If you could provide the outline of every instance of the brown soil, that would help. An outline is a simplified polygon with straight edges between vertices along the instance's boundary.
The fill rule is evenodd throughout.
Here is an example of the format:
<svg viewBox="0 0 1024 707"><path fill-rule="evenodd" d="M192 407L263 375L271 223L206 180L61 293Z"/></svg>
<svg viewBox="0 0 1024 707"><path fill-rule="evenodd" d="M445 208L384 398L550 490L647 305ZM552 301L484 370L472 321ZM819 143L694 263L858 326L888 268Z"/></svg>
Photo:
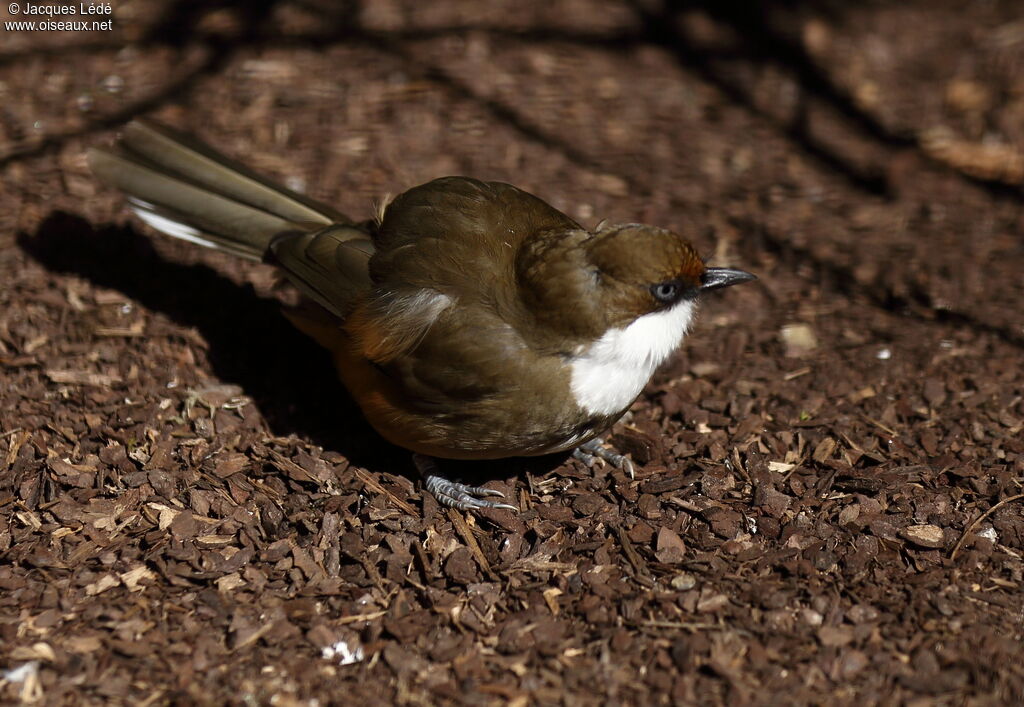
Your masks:
<svg viewBox="0 0 1024 707"><path fill-rule="evenodd" d="M486 3L400 1L118 2L111 32L0 32L0 515L0 669L4 671L0 697L60 703L431 704L775 703L1004 704L1023 700L1024 380L1021 303L1024 299L1024 31L1017 2L783 3L581 0ZM637 478L560 459L445 466L452 474L481 475L525 509L472 516L443 510L421 492L407 455L376 439L335 381L327 356L282 320L271 271L154 236L124 214L120 199L89 177L82 152L127 119L146 112L198 133L220 148L361 218L379 197L451 172L517 183L590 225L603 218L694 229L703 250L762 278L709 300L682 352L655 380L612 440L638 462ZM343 665L342 643L363 659Z"/></svg>

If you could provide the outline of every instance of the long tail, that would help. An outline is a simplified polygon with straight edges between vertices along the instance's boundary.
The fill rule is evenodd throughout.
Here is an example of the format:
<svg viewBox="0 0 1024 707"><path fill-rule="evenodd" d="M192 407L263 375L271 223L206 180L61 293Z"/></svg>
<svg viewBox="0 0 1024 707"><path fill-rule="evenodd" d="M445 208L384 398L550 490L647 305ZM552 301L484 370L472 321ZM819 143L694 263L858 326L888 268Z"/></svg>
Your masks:
<svg viewBox="0 0 1024 707"><path fill-rule="evenodd" d="M127 125L114 148L94 148L87 153L90 168L101 180L125 192L134 211L149 225L168 235L256 260L263 260L275 235L318 231L331 224L349 224L350 219L327 206L268 181L248 169L190 138L171 129L148 121L136 120Z"/></svg>

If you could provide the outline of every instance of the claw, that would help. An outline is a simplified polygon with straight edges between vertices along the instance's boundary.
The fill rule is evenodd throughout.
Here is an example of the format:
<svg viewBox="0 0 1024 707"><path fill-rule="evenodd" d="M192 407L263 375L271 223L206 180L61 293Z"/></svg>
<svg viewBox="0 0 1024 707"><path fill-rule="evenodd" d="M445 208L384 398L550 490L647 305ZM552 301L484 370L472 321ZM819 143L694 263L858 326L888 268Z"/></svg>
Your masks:
<svg viewBox="0 0 1024 707"><path fill-rule="evenodd" d="M574 458L579 460L589 467L593 466L596 459L600 459L625 472L631 479L635 479L635 467L631 459L625 456L603 447L604 441L600 438L595 438L576 448L573 453Z"/></svg>
<svg viewBox="0 0 1024 707"><path fill-rule="evenodd" d="M583 451L582 447L577 447L573 453L573 457L582 462L586 466L591 468L596 465L598 460L596 456Z"/></svg>
<svg viewBox="0 0 1024 707"><path fill-rule="evenodd" d="M449 481L437 473L437 467L433 459L419 454L413 454L414 462L423 477L426 490L434 496L442 505L466 511L477 510L488 508L497 509L506 509L518 512L518 508L509 504L488 500L487 497L505 498L505 494L498 490L475 486Z"/></svg>
<svg viewBox="0 0 1024 707"><path fill-rule="evenodd" d="M518 511L519 509L509 504L486 500L487 496L504 498L504 494L496 490L470 486L445 479L435 474L425 475L425 488L443 505L463 510L476 510L485 508L506 509Z"/></svg>

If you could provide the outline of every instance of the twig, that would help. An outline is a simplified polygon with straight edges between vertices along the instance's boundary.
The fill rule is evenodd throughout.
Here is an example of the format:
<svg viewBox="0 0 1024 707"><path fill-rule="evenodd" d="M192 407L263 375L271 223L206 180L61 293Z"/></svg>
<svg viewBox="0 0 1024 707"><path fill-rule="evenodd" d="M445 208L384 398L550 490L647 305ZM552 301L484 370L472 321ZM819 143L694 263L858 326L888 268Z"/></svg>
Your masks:
<svg viewBox="0 0 1024 707"><path fill-rule="evenodd" d="M342 617L339 619L334 620L334 623L342 625L364 621L371 621L383 616L388 612L385 610Z"/></svg>
<svg viewBox="0 0 1024 707"><path fill-rule="evenodd" d="M358 468L354 468L354 472L358 479L374 491L384 494L388 499L408 515L415 516L416 512L412 506L401 499L374 479L370 474Z"/></svg>
<svg viewBox="0 0 1024 707"><path fill-rule="evenodd" d="M497 579L486 557L483 553L477 541L462 514L457 509L449 508L446 513L456 529L466 543L471 553L486 575L492 579Z"/></svg>
<svg viewBox="0 0 1024 707"><path fill-rule="evenodd" d="M957 553L967 537L978 524L1003 506L1014 501L1024 499L1024 494L1019 494L1005 498L998 502L979 516L966 527L961 536L953 548L950 555L950 560L955 560Z"/></svg>
<svg viewBox="0 0 1024 707"><path fill-rule="evenodd" d="M614 530L617 536L624 555L638 577L649 581L649 574L646 564L637 552L626 532L621 526L615 525Z"/></svg>

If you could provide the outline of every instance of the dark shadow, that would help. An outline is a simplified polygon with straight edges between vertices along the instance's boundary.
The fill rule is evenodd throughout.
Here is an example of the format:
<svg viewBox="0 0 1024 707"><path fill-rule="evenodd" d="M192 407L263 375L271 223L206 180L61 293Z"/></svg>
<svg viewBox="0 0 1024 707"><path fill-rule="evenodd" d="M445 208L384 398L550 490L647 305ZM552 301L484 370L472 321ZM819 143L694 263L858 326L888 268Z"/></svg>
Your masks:
<svg viewBox="0 0 1024 707"><path fill-rule="evenodd" d="M140 40L143 45L157 43L180 47L193 43L203 35L199 27L204 17L215 11L226 11L238 19L238 25L230 37L220 36L222 45L237 45L251 42L263 32L280 0L178 0L164 7L162 12Z"/></svg>
<svg viewBox="0 0 1024 707"><path fill-rule="evenodd" d="M788 138L807 155L846 179L853 186L869 194L892 198L892 189L883 169L866 168L845 157L809 131L803 110L790 122L783 121L759 108L742 80L737 79L736 66L755 67L771 64L790 74L805 98L825 107L851 132L885 150L889 156L898 151L910 151L928 163L943 170L952 170L962 179L986 191L996 199L1020 198L1020 188L994 179L987 179L967 174L933 158L923 151L915 133L892 128L858 105L847 90L836 83L808 52L802 39L803 21L813 17L826 19L835 27L842 27L847 13L858 5L841 0L667 0L659 10L648 9L634 0L634 6L643 23L648 43L660 45L673 53L680 64L718 88L727 98L768 123ZM733 52L697 48L678 28L679 14L696 8L735 33L737 50Z"/></svg>
<svg viewBox="0 0 1024 707"><path fill-rule="evenodd" d="M180 0L167 6L161 17L148 29L139 46L168 45L180 48L197 44L205 48L205 55L193 66L183 70L179 75L168 80L157 92L128 103L118 110L93 119L81 128L50 133L39 141L17 146L0 155L0 169L13 162L47 153L58 149L71 139L118 126L141 114L154 110L168 102L186 96L199 80L220 70L240 47L253 43L267 23L279 0L222 0L213 4L197 0ZM215 8L231 9L239 19L238 26L231 37L212 35L199 31L198 25L205 15ZM13 58L31 58L36 52L29 52L24 55L0 56L0 63L13 63ZM67 53L91 50L87 44L80 49L72 45L66 48ZM42 49L38 53L51 56L57 53L52 49Z"/></svg>
<svg viewBox="0 0 1024 707"><path fill-rule="evenodd" d="M260 296L251 285L237 285L208 266L176 263L158 254L149 240L128 227L108 226L93 228L84 218L64 212L51 213L33 234L18 234L18 245L47 269L80 277L102 287L116 290L150 310L164 314L180 326L196 328L208 344L208 356L214 374L223 382L239 385L256 404L274 436L294 435L343 455L358 467L416 477L409 453L386 442L369 425L338 379L329 354L293 327L281 313L279 301ZM526 469L543 474L564 460L564 456L502 462L442 462L442 473L475 477L475 481L508 477Z"/></svg>
<svg viewBox="0 0 1024 707"><path fill-rule="evenodd" d="M97 285L118 291L152 311L162 313L181 326L196 328L209 345L208 355L214 373L222 381L238 385L255 401L274 435L283 436L293 433L345 454L359 465L377 466L385 459L361 460L385 443L378 439L338 380L328 353L291 326L281 313L278 301L259 296L251 285L239 286L205 265L180 264L161 257L149 240L127 227L103 226L95 229L84 219L62 211L47 216L34 235L19 234L19 246L48 269L81 277ZM384 468L395 467L390 458Z"/></svg>
<svg viewBox="0 0 1024 707"><path fill-rule="evenodd" d="M650 44L660 46L672 53L681 66L714 86L728 99L769 124L785 136L804 153L858 189L876 196L891 197L891 188L883 172L856 165L813 136L807 128L803 107L792 121L784 121L759 108L745 84L736 78L731 66L737 64L753 65L774 64L789 72L798 84L804 101L808 97L822 100L844 117L892 147L913 147L913 141L905 137L890 135L870 116L856 108L848 96L837 89L809 59L801 47L787 40L775 31L770 8L800 6L800 2L746 2L740 0L669 0L659 9L648 9L643 3L633 2ZM688 9L698 9L730 28L737 36L736 45L742 48L738 56L728 57L728 64L695 45L679 28L679 14Z"/></svg>
<svg viewBox="0 0 1024 707"><path fill-rule="evenodd" d="M802 152L865 193L889 198L893 192L883 167L859 164L810 132L804 107L789 121L762 110L736 70L773 64L792 76L803 95L803 106L809 101L828 108L850 131L889 151L909 150L942 169L953 169L960 177L999 198L1019 198L1020 189L1001 182L968 175L924 155L914 135L894 131L864 109L809 56L800 38L801 20L817 15L840 27L852 4L837 0L665 0L661 2L631 2L637 23L607 31L542 26L513 27L467 22L439 26L378 31L361 25L361 0L328 1L304 0L298 6L317 17L321 24L315 31L284 34L272 19L282 0L178 0L167 5L138 42L138 46L206 47L207 54L197 65L170 81L154 94L131 103L76 130L50 134L41 141L17 147L0 156L0 166L57 149L67 140L111 128L188 94L200 78L218 71L242 48L322 49L341 44L370 46L398 60L407 71L439 84L460 98L475 102L495 119L518 132L522 136L589 168L600 166L598 160L559 137L546 132L514 107L482 95L436 64L425 63L415 51L415 42L478 33L513 42L589 47L626 53L642 46L658 46L671 53L682 67L716 87L726 98L772 126ZM679 27L680 13L695 8L736 34L735 47L701 47ZM0 65L39 56L70 54L115 48L109 44L85 42L79 45L0 54ZM225 27L210 27L203 21L213 11L224 11L235 19ZM648 186L628 179L632 187L643 193Z"/></svg>
<svg viewBox="0 0 1024 707"><path fill-rule="evenodd" d="M607 169L600 160L573 146L570 142L549 133L513 108L497 100L479 95L475 89L436 64L416 60L413 53L400 43L392 42L381 42L376 48L386 52L400 60L419 76L440 86L458 99L472 102L491 116L496 122L512 129L525 139L553 152L557 152L574 164L594 170L603 171ZM636 192L650 192L650 185L639 184L627 174L619 173L620 177Z"/></svg>
<svg viewBox="0 0 1024 707"><path fill-rule="evenodd" d="M811 14L829 19L833 24L841 26L850 5L827 0L810 2L806 0L747 2L743 0L669 0L668 11L674 13L690 8L698 8L736 32L750 62L769 62L784 68L793 75L804 90L826 103L865 133L891 148L907 148L917 146L914 136L893 131L857 105L846 91L836 86L829 75L823 71L808 53L801 39L802 21Z"/></svg>
<svg viewBox="0 0 1024 707"><path fill-rule="evenodd" d="M57 57L69 60L74 56L88 55L106 52L113 52L124 48L124 43L101 39L96 39L88 41L41 47L4 52L0 52L0 67L26 60L53 57Z"/></svg>
<svg viewBox="0 0 1024 707"><path fill-rule="evenodd" d="M859 281L850 269L825 260L814 254L812 249L795 245L786 239L767 232L762 225L752 221L738 221L737 225L746 232L759 235L759 247L772 253L794 271L800 266L809 267L826 289L834 290L850 300L860 297L878 309L913 317L919 321L952 324L981 333L992 335L1004 343L1017 348L1024 348L1024 336L1014 327L990 324L974 316L969 312L961 312L937 307L925 288L919 284L910 282L904 284L908 295L898 295L886 284L866 285Z"/></svg>
<svg viewBox="0 0 1024 707"><path fill-rule="evenodd" d="M185 71L179 76L170 80L155 93L127 104L122 108L92 120L84 127L71 130L57 131L47 134L42 140L22 145L15 143L15 147L0 155L0 170L13 162L38 156L59 149L69 140L120 126L138 115L157 109L169 101L184 95L203 77L219 70L230 56L225 46L209 51L197 65Z"/></svg>

